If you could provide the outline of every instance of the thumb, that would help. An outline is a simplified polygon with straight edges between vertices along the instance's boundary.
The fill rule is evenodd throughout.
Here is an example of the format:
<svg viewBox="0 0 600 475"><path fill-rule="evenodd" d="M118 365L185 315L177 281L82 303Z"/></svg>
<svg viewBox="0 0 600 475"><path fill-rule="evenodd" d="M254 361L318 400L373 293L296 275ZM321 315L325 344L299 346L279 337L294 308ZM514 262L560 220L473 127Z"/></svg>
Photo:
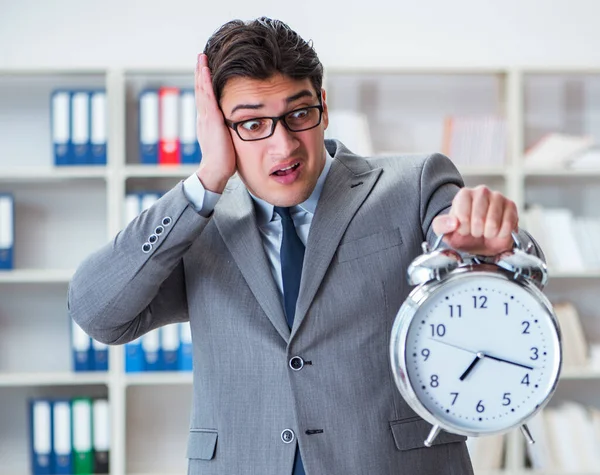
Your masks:
<svg viewBox="0 0 600 475"><path fill-rule="evenodd" d="M438 235L450 233L454 231L458 228L458 220L455 216L447 215L438 216L434 219L432 224L434 232Z"/></svg>

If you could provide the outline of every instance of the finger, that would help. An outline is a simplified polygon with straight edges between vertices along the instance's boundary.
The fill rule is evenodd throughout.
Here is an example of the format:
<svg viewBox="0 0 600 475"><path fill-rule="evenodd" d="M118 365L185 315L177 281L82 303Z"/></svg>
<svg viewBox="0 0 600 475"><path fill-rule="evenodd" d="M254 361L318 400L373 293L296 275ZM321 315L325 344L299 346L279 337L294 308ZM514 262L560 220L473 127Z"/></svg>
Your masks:
<svg viewBox="0 0 600 475"><path fill-rule="evenodd" d="M473 192L473 198L471 208L471 224L470 228L472 236L478 238L483 235L485 222L489 205L491 191L486 187L477 187Z"/></svg>
<svg viewBox="0 0 600 475"><path fill-rule="evenodd" d="M438 216L433 220L432 225L434 233L439 236L439 235L454 232L458 226L458 220L455 216L449 215L445 215L441 216Z"/></svg>
<svg viewBox="0 0 600 475"><path fill-rule="evenodd" d="M494 238L498 236L502 224L504 209L504 202L505 198L499 193L492 193L492 194L488 210L485 220L484 233L484 238L489 239Z"/></svg>
<svg viewBox="0 0 600 475"><path fill-rule="evenodd" d="M501 238L508 238L511 234L511 232L518 230L518 214L515 203L509 200L506 200L502 219L502 224L498 236Z"/></svg>
<svg viewBox="0 0 600 475"><path fill-rule="evenodd" d="M472 190L463 187L454 198L450 214L456 217L459 221L459 225L457 230L460 235L464 236L469 235L471 231L470 226L472 195Z"/></svg>

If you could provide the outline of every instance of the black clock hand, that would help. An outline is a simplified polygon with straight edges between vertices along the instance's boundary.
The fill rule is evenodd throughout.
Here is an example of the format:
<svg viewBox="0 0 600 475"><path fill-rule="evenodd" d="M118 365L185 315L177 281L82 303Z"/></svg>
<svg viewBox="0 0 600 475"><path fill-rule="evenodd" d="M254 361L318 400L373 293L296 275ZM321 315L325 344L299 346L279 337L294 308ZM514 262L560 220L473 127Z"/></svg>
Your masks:
<svg viewBox="0 0 600 475"><path fill-rule="evenodd" d="M482 353L478 351L475 358L466 370L459 378L462 382L463 381L473 369L479 361L480 361L486 356Z"/></svg>
<svg viewBox="0 0 600 475"><path fill-rule="evenodd" d="M535 369L533 367L522 364L504 359L493 356L486 354L484 356L491 359L498 361L503 362L531 370Z"/></svg>

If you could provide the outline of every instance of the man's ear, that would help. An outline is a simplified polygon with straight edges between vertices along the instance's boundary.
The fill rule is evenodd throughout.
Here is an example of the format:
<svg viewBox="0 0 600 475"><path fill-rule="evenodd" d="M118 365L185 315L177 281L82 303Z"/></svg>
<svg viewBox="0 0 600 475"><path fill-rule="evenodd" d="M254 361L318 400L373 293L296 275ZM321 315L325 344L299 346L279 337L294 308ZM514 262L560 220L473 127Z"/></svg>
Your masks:
<svg viewBox="0 0 600 475"><path fill-rule="evenodd" d="M322 121L324 125L324 130L327 129L329 121L328 118L328 110L326 98L326 91L322 87L321 91L322 103L323 110Z"/></svg>

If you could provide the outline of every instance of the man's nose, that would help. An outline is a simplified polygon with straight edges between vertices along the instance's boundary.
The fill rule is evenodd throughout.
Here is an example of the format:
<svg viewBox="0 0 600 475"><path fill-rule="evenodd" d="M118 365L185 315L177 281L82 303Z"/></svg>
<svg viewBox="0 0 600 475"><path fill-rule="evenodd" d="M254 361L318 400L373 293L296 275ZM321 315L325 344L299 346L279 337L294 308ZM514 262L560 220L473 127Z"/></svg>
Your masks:
<svg viewBox="0 0 600 475"><path fill-rule="evenodd" d="M289 156L299 145L299 141L293 132L289 131L286 127L283 121L278 121L272 136L269 138L272 146L271 150L278 155L281 155L285 157Z"/></svg>

